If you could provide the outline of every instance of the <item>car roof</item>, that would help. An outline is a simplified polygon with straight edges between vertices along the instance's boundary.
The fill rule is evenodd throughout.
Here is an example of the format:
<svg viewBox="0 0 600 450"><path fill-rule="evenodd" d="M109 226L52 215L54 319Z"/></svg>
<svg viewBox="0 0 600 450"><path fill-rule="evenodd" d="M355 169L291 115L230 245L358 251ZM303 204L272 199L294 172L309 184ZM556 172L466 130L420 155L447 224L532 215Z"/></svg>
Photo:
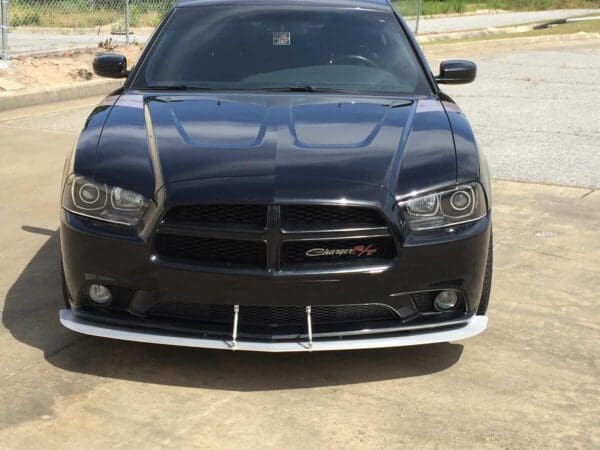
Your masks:
<svg viewBox="0 0 600 450"><path fill-rule="evenodd" d="M354 8L385 10L391 10L388 0L177 0L176 7L202 6L225 5L247 6L260 5L287 6L322 6L331 7Z"/></svg>

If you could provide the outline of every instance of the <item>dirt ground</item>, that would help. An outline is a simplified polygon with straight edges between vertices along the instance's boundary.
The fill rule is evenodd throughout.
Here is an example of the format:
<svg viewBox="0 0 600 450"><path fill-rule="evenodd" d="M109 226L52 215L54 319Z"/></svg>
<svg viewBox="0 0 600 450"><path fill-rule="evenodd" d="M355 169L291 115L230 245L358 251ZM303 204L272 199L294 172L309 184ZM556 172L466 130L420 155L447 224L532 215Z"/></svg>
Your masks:
<svg viewBox="0 0 600 450"><path fill-rule="evenodd" d="M39 57L24 57L11 60L8 68L0 72L0 92L7 91L21 92L35 89L53 87L75 83L82 83L99 78L92 72L92 62L95 54L110 51L125 55L127 57L129 66L135 64L141 51L141 47L137 45L132 45L128 47L122 46L111 49L98 48L98 50L67 52L58 55Z"/></svg>

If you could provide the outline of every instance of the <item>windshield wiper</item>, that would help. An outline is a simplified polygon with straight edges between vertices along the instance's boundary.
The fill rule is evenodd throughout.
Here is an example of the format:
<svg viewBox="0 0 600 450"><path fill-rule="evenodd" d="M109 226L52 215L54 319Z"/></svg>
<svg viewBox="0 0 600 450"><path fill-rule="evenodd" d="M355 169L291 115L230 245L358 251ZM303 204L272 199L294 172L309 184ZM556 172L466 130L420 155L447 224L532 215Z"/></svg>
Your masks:
<svg viewBox="0 0 600 450"><path fill-rule="evenodd" d="M205 87L193 85L181 84L165 84L163 85L159 85L145 86L139 89L146 90L169 90L186 91L190 90L199 91L212 91L217 89Z"/></svg>
<svg viewBox="0 0 600 450"><path fill-rule="evenodd" d="M262 87L251 87L245 89L249 90L258 91L281 92L317 92L317 87L309 85L303 86L286 86L268 87L270 86Z"/></svg>
<svg viewBox="0 0 600 450"><path fill-rule="evenodd" d="M294 92L315 92L319 89L317 87L310 85L305 85L303 86L292 86L288 87L289 91Z"/></svg>
<svg viewBox="0 0 600 450"><path fill-rule="evenodd" d="M357 94L358 92L354 90L348 89L328 87L323 87L311 85L283 86L269 86L229 88L206 87L189 84L174 84L168 84L145 86L138 88L142 90L160 90L183 91L212 91L233 92L237 91L241 92L248 91L286 92L298 92L321 93L346 93Z"/></svg>
<svg viewBox="0 0 600 450"><path fill-rule="evenodd" d="M256 90L278 92L296 92L325 93L356 93L356 91L345 89L325 87L321 87L312 85L300 85L298 86L269 87L262 87L252 88L252 90Z"/></svg>

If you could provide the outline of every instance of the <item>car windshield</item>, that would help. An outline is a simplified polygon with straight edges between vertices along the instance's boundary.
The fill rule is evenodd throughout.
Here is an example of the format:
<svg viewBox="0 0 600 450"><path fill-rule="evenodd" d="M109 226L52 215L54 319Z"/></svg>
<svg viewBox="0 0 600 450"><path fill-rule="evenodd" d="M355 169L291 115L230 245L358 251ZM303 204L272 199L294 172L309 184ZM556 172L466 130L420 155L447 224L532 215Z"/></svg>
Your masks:
<svg viewBox="0 0 600 450"><path fill-rule="evenodd" d="M133 87L140 89L289 90L323 91L330 90L357 92L379 92L403 94L427 94L431 92L430 86L411 46L393 12L319 7L237 6L194 6L177 8L165 24L137 73Z"/></svg>

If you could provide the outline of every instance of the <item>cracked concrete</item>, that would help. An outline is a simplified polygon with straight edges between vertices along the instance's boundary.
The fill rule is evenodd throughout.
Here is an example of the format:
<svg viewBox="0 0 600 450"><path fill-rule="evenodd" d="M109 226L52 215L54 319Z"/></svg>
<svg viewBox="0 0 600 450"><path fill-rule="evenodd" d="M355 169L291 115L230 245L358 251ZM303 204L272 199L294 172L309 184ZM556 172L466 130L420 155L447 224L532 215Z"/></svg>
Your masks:
<svg viewBox="0 0 600 450"><path fill-rule="evenodd" d="M582 199L595 192L595 190L590 190L590 191L582 195L581 199L582 197Z"/></svg>

